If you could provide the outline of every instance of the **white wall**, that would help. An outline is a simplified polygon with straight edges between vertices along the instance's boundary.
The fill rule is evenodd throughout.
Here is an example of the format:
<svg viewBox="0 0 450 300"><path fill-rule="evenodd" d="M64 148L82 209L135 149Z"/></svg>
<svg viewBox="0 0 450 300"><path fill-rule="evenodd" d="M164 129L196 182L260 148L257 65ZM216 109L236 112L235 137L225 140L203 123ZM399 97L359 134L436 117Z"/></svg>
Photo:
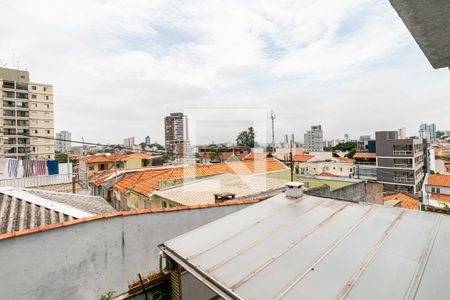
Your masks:
<svg viewBox="0 0 450 300"><path fill-rule="evenodd" d="M96 220L75 225L7 239L0 241L0 296L1 300L40 299L99 299L100 295L109 291L123 292L127 290L127 283L135 278L138 273L144 274L159 269L159 250L156 246L174 237L248 206L247 205L226 206L127 216Z"/></svg>

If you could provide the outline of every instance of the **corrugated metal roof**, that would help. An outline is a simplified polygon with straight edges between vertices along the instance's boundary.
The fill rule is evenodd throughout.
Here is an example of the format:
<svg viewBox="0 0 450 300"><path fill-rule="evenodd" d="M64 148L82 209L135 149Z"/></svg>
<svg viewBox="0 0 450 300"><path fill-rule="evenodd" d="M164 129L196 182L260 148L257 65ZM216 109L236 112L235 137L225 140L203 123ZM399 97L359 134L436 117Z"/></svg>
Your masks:
<svg viewBox="0 0 450 300"><path fill-rule="evenodd" d="M167 254L226 299L444 299L448 299L448 293L445 288L450 274L450 216L367 204L359 204L309 196L294 200L278 195L164 243L161 247Z"/></svg>

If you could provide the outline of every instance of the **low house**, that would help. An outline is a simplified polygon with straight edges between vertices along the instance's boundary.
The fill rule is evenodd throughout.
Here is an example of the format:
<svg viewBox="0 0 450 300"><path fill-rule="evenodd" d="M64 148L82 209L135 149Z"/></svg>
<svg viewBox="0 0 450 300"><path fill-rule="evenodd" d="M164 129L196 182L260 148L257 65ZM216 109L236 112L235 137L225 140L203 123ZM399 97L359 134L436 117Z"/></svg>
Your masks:
<svg viewBox="0 0 450 300"><path fill-rule="evenodd" d="M161 163L158 159L159 157L144 153L135 153L131 154L115 154L107 156L105 155L92 155L79 159L79 172L81 180L88 180L93 176L104 171L113 169L118 170L128 170L141 168L149 166L161 164Z"/></svg>
<svg viewBox="0 0 450 300"><path fill-rule="evenodd" d="M317 175L321 173L330 173L339 177L354 178L354 168L353 161L348 158L340 156L331 152L319 152L317 153L306 154L300 155L294 155L292 159L294 166L294 173L297 174L313 175Z"/></svg>
<svg viewBox="0 0 450 300"><path fill-rule="evenodd" d="M88 196L75 194L25 188L4 187L0 189L0 234L22 231L27 229L34 230L41 226L45 226L57 223L71 221L82 218L91 217L100 214L116 212L117 211L101 197Z"/></svg>
<svg viewBox="0 0 450 300"><path fill-rule="evenodd" d="M423 192L424 204L437 207L445 207L445 205L450 205L450 175L438 174L428 174L425 179L425 188Z"/></svg>

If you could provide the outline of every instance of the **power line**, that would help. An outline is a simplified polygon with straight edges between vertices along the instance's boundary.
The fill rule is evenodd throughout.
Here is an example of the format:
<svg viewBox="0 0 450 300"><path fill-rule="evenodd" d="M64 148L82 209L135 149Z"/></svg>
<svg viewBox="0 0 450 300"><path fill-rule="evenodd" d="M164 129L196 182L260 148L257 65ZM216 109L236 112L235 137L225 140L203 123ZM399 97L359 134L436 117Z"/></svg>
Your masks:
<svg viewBox="0 0 450 300"><path fill-rule="evenodd" d="M58 138L45 136L36 135L24 134L14 134L17 136L23 136L33 138L38 138L50 140L68 142L86 145L95 146L110 147L114 147L114 145L112 145L96 143L81 141L71 140ZM126 149L136 151L152 153L157 152L159 153L163 151L161 150L139 150L129 147L121 146L122 149Z"/></svg>

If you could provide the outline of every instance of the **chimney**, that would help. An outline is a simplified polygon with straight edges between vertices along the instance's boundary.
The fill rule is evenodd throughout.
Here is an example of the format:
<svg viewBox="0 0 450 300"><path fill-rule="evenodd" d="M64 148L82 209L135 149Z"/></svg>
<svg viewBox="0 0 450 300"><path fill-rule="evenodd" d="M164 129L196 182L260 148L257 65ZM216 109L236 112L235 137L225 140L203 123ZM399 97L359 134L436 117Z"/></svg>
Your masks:
<svg viewBox="0 0 450 300"><path fill-rule="evenodd" d="M288 182L290 183L286 183L286 197L293 199L297 199L302 197L304 195L303 194L305 183L301 182Z"/></svg>
<svg viewBox="0 0 450 300"><path fill-rule="evenodd" d="M236 194L227 192L221 192L223 193L218 193L214 194L215 199L215 203L218 204L234 199Z"/></svg>

